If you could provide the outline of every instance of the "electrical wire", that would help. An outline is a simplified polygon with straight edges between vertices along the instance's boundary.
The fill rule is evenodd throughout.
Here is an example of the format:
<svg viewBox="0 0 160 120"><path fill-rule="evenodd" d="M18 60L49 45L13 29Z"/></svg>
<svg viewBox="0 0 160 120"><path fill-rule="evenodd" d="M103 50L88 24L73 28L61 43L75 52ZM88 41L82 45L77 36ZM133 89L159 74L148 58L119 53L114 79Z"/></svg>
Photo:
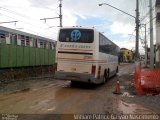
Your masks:
<svg viewBox="0 0 160 120"><path fill-rule="evenodd" d="M28 17L30 17L19 13L6 8L2 7L0 7L0 10L2 10L13 14L16 15L23 17L26 17L24 18Z"/></svg>
<svg viewBox="0 0 160 120"><path fill-rule="evenodd" d="M31 18L29 16L23 15L19 13L9 9L8 8L0 7L0 10L2 10L10 13L15 15L20 16L26 19L27 18ZM33 26L37 27L41 29L45 29L44 28L37 26L36 25L25 21L19 20L17 18L17 20L22 22L23 23ZM50 9L48 10L55 11L55 9L52 9L43 5L41 2L37 1L36 2L40 3L38 4L44 7L42 8ZM14 19L16 19L7 15L3 14L4 16ZM56 11L55 13L59 15ZM50 27L50 26L49 25L49 27Z"/></svg>
<svg viewBox="0 0 160 120"><path fill-rule="evenodd" d="M131 40L132 36L134 36L135 29L130 36L129 41Z"/></svg>

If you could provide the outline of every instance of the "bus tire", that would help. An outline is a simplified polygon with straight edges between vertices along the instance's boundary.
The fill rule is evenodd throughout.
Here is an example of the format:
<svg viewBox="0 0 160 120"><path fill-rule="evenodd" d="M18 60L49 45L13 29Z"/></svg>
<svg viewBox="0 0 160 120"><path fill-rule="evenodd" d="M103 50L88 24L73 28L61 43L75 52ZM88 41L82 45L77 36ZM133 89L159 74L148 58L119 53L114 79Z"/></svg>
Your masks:
<svg viewBox="0 0 160 120"><path fill-rule="evenodd" d="M110 76L110 69L108 69L107 74L107 80L109 80Z"/></svg>
<svg viewBox="0 0 160 120"><path fill-rule="evenodd" d="M75 87L74 86L78 85L78 81L71 81L71 87Z"/></svg>
<svg viewBox="0 0 160 120"><path fill-rule="evenodd" d="M117 65L115 76L116 74L117 76L117 74L119 71L119 69Z"/></svg>
<svg viewBox="0 0 160 120"><path fill-rule="evenodd" d="M75 81L71 81L71 84L77 84L79 82Z"/></svg>
<svg viewBox="0 0 160 120"><path fill-rule="evenodd" d="M120 72L119 71L119 68L117 66L116 73Z"/></svg>
<svg viewBox="0 0 160 120"><path fill-rule="evenodd" d="M108 76L106 70L104 72L103 78L103 82L101 83L105 84L106 80L107 82Z"/></svg>

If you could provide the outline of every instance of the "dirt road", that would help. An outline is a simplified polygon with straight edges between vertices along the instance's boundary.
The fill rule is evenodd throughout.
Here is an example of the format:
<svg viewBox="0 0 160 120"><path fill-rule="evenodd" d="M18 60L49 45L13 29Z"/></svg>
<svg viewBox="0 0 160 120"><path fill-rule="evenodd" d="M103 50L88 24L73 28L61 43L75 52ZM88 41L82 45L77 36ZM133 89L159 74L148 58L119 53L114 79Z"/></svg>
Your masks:
<svg viewBox="0 0 160 120"><path fill-rule="evenodd" d="M35 80L21 81L13 82L9 84L1 86L0 89L0 113L5 114L114 114L118 115L125 114L160 114L160 95L154 96L138 96L135 94L133 86L131 85L133 81L134 68L134 64L121 64L118 76L111 78L106 84L102 85L78 84L73 86L69 81L60 81L52 79L43 79ZM120 81L120 86L122 94L120 95L112 94L116 86L116 81L118 78Z"/></svg>

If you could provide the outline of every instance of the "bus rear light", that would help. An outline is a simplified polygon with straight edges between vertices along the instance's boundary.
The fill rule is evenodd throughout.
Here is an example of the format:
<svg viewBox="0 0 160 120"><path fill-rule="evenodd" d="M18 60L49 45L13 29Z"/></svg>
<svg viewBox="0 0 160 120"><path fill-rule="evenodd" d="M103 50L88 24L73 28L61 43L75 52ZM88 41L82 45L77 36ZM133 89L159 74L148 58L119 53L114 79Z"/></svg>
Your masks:
<svg viewBox="0 0 160 120"><path fill-rule="evenodd" d="M96 66L94 65L92 65L92 66L91 72L94 76L96 71Z"/></svg>

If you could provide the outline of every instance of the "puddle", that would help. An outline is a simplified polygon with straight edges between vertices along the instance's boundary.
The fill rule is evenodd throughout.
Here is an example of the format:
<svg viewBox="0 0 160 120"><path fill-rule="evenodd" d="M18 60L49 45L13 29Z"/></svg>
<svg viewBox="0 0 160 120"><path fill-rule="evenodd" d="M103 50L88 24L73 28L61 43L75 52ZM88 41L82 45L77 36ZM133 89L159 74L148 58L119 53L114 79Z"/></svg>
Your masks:
<svg viewBox="0 0 160 120"><path fill-rule="evenodd" d="M54 106L55 102L54 101L50 99L51 100L45 100L37 101L29 107L29 108L33 110L34 109L45 111L53 111L57 108ZM51 102L52 102L52 103L51 104Z"/></svg>
<svg viewBox="0 0 160 120"><path fill-rule="evenodd" d="M47 109L48 111L52 111L56 109L56 107L51 108Z"/></svg>
<svg viewBox="0 0 160 120"><path fill-rule="evenodd" d="M131 76L135 75L133 74L135 73L130 73Z"/></svg>
<svg viewBox="0 0 160 120"><path fill-rule="evenodd" d="M127 92L123 92L123 95L121 96L125 97L125 96L129 97L133 97L135 96L131 95Z"/></svg>
<svg viewBox="0 0 160 120"><path fill-rule="evenodd" d="M120 89L125 89L125 87L124 86L120 86Z"/></svg>
<svg viewBox="0 0 160 120"><path fill-rule="evenodd" d="M30 88L23 88L25 89L17 90L10 92L10 94L14 94L21 93L29 92L30 90Z"/></svg>
<svg viewBox="0 0 160 120"><path fill-rule="evenodd" d="M122 112L124 114L154 114L154 112L148 109L143 107L143 106L135 104L131 104L121 101L119 101L118 104L118 110Z"/></svg>

